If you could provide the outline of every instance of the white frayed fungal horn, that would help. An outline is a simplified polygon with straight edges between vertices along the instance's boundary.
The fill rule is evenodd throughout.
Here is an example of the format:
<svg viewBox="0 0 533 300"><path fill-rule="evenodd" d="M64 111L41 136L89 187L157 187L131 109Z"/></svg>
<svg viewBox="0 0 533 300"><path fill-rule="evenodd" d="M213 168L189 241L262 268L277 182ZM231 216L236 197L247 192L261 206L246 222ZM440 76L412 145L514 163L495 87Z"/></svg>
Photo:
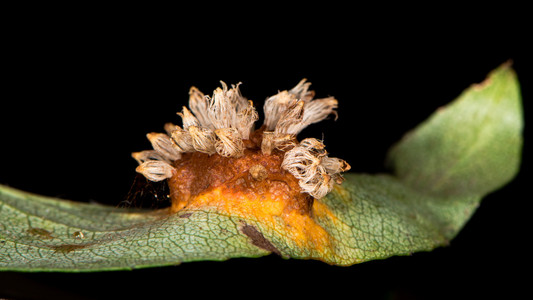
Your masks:
<svg viewBox="0 0 533 300"><path fill-rule="evenodd" d="M344 161L337 158L332 158L328 157L323 143L313 138L306 138L298 145L286 152L281 167L289 172L298 179L302 192L306 192L318 199L323 197L332 190L334 183L342 184L342 177L340 173L350 170L350 166Z"/></svg>
<svg viewBox="0 0 533 300"><path fill-rule="evenodd" d="M174 173L174 167L164 161L148 160L139 165L136 169L137 172L142 174L148 179L155 182L161 181L168 178L172 177Z"/></svg>
<svg viewBox="0 0 533 300"><path fill-rule="evenodd" d="M180 159L181 155L179 151L174 147L172 142L169 136L163 133L148 133L147 137L151 143L154 150L156 151L164 157L166 161L174 161Z"/></svg>
<svg viewBox="0 0 533 300"><path fill-rule="evenodd" d="M305 128L311 124L319 122L325 119L331 114L336 114L335 110L338 105L337 100L332 97L313 100L314 92L308 90L310 83L305 83L305 78L294 88L289 91L283 91L267 99L264 106L265 118L265 132L274 132L270 138L270 142L268 147L262 147L263 153L268 154L274 149L286 146L287 136L295 137Z"/></svg>
<svg viewBox="0 0 533 300"><path fill-rule="evenodd" d="M216 89L210 98L193 86L189 92L189 108L185 107L178 114L182 119L182 127L170 123L164 124L166 133L151 133L147 135L154 150L132 153L133 158L140 164L136 170L152 181L160 181L171 178L175 173L176 162L180 161L185 153L199 152L209 155L218 155L228 158L239 158L245 155L245 150L264 155L283 155L283 161L280 167L288 172L298 180L301 192L307 193L316 198L321 198L331 191L334 185L342 183L341 173L349 170L350 166L341 159L329 157L322 142L316 139L308 138L298 143L296 136L307 126L325 119L332 114L336 116L337 100L333 97L314 99L314 91L309 90L311 83L303 79L293 89L282 91L266 99L264 106L265 117L263 126L254 133L254 125L259 117L252 101L243 97L239 89L240 83L229 88L223 81L222 86Z"/></svg>
<svg viewBox="0 0 533 300"><path fill-rule="evenodd" d="M240 134L236 129L230 127L228 128L216 129L215 134L217 138L215 142L215 149L218 154L224 157L242 157L244 150L244 146L242 138Z"/></svg>

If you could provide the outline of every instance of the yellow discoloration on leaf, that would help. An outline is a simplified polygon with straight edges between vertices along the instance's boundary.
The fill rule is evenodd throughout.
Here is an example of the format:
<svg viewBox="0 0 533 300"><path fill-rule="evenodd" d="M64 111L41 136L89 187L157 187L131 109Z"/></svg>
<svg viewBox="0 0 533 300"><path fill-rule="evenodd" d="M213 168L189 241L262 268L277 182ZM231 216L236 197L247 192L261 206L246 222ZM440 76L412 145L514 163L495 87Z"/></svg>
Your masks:
<svg viewBox="0 0 533 300"><path fill-rule="evenodd" d="M202 209L208 207L213 207L220 212L226 212L230 215L235 215L245 217L255 216L258 220L272 218L272 216L280 216L283 212L284 206L282 202L277 199L273 199L265 196L265 199L248 199L244 193L231 193L221 186L217 188L213 189L199 195L185 208L190 209Z"/></svg>
<svg viewBox="0 0 533 300"><path fill-rule="evenodd" d="M258 197L252 197L248 193L236 192L223 186L208 191L197 196L185 209L201 210L210 209L215 209L220 213L254 221L265 227L269 231L275 231L295 247L315 251L317 256L330 256L334 255L334 250L331 243L331 237L326 230L316 222L313 215L316 214L321 216L326 215L331 218L334 218L333 213L324 205L316 201L314 202L312 214L305 214L297 210L287 207L288 202L285 195L273 193L266 193ZM280 225L284 231L280 232Z"/></svg>
<svg viewBox="0 0 533 300"><path fill-rule="evenodd" d="M352 197L353 197L348 190L347 190L341 185L335 185L333 189L339 197L345 200L346 201L353 201Z"/></svg>
<svg viewBox="0 0 533 300"><path fill-rule="evenodd" d="M331 211L327 205L318 200L315 200L313 206L313 213L314 217L319 219L326 218L328 219L335 224L340 224L341 222L337 216Z"/></svg>
<svg viewBox="0 0 533 300"><path fill-rule="evenodd" d="M333 248L331 242L331 238L327 231L318 224L316 223L314 219L307 215L303 215L293 212L285 217L284 220L287 226L287 235L295 242L298 247L316 250L321 256L326 257L333 255Z"/></svg>

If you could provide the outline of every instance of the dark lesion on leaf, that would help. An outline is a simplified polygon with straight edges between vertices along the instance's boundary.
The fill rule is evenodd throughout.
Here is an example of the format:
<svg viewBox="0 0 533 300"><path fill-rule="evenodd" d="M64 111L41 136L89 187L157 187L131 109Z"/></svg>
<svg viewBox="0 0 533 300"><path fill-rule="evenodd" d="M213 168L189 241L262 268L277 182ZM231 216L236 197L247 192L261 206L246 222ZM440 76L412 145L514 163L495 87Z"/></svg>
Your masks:
<svg viewBox="0 0 533 300"><path fill-rule="evenodd" d="M264 236L256 227L248 224L241 220L241 225L240 229L243 234L250 238L252 244L260 248L278 255L281 256L281 252L267 239Z"/></svg>
<svg viewBox="0 0 533 300"><path fill-rule="evenodd" d="M71 244L55 245L51 245L50 248L51 248L57 252L68 253L77 250L83 249L90 246L94 245L94 243L87 243L85 244Z"/></svg>
<svg viewBox="0 0 533 300"><path fill-rule="evenodd" d="M191 217L192 213L185 213L180 215L179 214L179 218L183 218L187 219Z"/></svg>
<svg viewBox="0 0 533 300"><path fill-rule="evenodd" d="M36 236L42 239L50 239L54 238L51 232L45 229L41 228L34 228L32 227L27 230L28 233L34 236Z"/></svg>

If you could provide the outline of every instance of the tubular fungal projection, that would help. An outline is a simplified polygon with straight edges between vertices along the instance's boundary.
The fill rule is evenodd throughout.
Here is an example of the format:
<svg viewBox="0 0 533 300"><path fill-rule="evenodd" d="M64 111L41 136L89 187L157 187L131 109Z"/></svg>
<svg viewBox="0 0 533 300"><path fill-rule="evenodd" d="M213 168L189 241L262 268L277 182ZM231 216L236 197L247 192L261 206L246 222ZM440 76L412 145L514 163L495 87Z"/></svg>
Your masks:
<svg viewBox="0 0 533 300"><path fill-rule="evenodd" d="M282 91L266 100L263 108L265 113L264 124L255 131L254 126L259 117L252 101L243 97L239 89L239 84L229 87L222 81L222 87L215 89L212 96L207 96L193 86L189 91L189 108L185 107L178 114L182 119L182 127L169 123L165 125L165 133L149 133L147 136L154 149L131 154L140 163L136 170L152 181L168 181L172 203L172 211L177 211L187 206L204 192L222 189L234 195L242 194L263 197L267 196L275 200L285 199L284 210L295 210L305 213L309 212L313 199L320 199L329 193L336 184L341 184L343 180L341 173L351 168L344 160L329 157L322 142L313 138L306 138L299 142L296 136L307 126L325 119L332 114L336 116L337 100L332 97L314 100L314 91L309 90L310 83L303 79L291 90Z"/></svg>

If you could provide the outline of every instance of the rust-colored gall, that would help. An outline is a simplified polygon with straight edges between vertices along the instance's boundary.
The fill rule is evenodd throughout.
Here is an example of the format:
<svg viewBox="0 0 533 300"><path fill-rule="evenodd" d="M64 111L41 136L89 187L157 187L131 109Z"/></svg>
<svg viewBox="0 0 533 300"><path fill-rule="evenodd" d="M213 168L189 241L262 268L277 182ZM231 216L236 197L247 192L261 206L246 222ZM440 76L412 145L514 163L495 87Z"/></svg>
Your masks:
<svg viewBox="0 0 533 300"><path fill-rule="evenodd" d="M206 194L218 188L224 191L226 196L232 196L233 201L260 201L267 198L273 198L278 199L286 210L296 210L303 214L309 213L313 198L301 192L296 178L280 167L283 160L283 152L275 150L271 155L265 155L258 149L246 149L243 156L236 158L230 158L197 152L183 154L181 159L174 162L175 174L168 181L172 203L171 212L177 212L195 201L195 198L201 194Z"/></svg>

